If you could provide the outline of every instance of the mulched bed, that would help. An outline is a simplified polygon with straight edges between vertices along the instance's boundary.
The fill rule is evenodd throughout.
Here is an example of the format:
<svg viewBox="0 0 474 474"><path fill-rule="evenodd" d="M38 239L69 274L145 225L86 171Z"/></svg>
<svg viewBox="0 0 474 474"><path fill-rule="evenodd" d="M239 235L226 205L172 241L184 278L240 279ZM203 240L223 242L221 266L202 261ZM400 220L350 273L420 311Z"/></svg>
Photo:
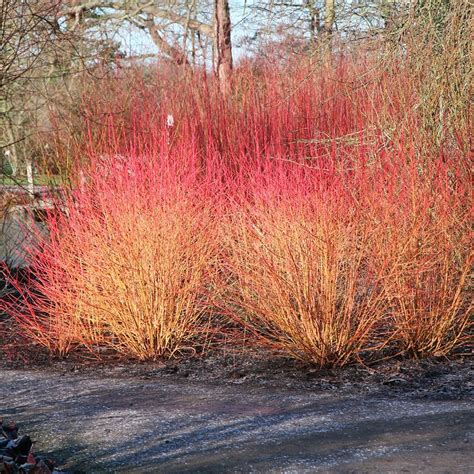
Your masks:
<svg viewBox="0 0 474 474"><path fill-rule="evenodd" d="M201 355L176 359L143 362L127 361L113 353L101 350L96 357L89 353L77 352L64 359L52 357L39 347L22 346L17 339L14 344L5 346L9 357L0 357L0 367L35 370L53 370L63 374L73 372L116 377L136 377L146 379L188 380L212 385L237 384L273 388L282 388L343 393L348 395L367 394L387 397L408 394L413 397L446 400L466 399L474 396L474 360L471 349L466 348L449 358L442 357L417 360L400 357L394 357L365 366L358 364L335 369L318 368L286 357L276 352L259 348L230 345L209 351Z"/></svg>

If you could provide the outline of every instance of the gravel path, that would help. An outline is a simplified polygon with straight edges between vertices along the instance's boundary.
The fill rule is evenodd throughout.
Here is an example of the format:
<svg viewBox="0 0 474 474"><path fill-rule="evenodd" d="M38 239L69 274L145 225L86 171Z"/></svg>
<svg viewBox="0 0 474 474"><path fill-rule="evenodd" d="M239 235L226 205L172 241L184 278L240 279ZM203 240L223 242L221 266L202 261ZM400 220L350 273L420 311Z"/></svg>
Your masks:
<svg viewBox="0 0 474 474"><path fill-rule="evenodd" d="M372 395L350 395L295 389L208 384L185 380L115 376L111 374L62 373L50 370L18 370L0 369L0 418L17 420L23 433L29 433L36 442L36 451L46 453L58 462L61 468L73 472L332 472L474 472L473 443L474 409L470 399L455 400L417 399L403 394L394 398Z"/></svg>

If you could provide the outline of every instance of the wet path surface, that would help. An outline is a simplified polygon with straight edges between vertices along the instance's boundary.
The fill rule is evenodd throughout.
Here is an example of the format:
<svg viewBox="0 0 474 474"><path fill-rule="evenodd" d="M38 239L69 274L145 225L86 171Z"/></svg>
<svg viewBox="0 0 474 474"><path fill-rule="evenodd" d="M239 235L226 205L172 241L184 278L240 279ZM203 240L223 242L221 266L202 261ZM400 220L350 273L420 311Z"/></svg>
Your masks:
<svg viewBox="0 0 474 474"><path fill-rule="evenodd" d="M36 451L47 453L70 472L315 472L474 472L473 447L474 410L470 400L419 400L408 397L387 398L360 395L348 397L338 394L303 390L233 385L207 385L202 383L78 374L63 374L47 371L24 371L0 369L0 418L13 419L20 423L22 431L37 440Z"/></svg>

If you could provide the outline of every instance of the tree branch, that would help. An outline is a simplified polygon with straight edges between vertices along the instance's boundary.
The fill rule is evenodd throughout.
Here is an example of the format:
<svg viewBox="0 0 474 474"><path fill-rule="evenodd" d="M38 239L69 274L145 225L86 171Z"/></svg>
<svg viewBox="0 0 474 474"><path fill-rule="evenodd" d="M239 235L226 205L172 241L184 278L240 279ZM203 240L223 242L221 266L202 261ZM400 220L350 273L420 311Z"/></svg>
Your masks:
<svg viewBox="0 0 474 474"><path fill-rule="evenodd" d="M189 66L189 64L185 51L178 47L170 44L158 33L158 27L154 24L153 19L150 15L146 21L146 26L150 34L152 39L158 48L163 52L169 56L179 65L184 65Z"/></svg>
<svg viewBox="0 0 474 474"><path fill-rule="evenodd" d="M193 30L198 31L203 34L212 37L214 33L212 25L193 19L189 19L187 16L179 14L164 8L157 6L155 1L136 0L130 1L116 1L96 0L70 6L67 6L60 11L60 15L65 16L77 16L97 8L106 8L125 12L129 14L133 12L134 15L145 13L154 17L171 21L184 27Z"/></svg>

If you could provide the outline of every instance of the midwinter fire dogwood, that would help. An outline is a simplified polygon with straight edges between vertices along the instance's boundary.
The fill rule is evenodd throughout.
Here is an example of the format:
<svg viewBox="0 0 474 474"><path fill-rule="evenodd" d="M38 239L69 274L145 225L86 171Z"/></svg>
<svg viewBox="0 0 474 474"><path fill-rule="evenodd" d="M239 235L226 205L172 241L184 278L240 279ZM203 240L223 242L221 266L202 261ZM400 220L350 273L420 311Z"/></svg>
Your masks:
<svg viewBox="0 0 474 474"><path fill-rule="evenodd" d="M346 58L315 71L314 64L245 66L235 72L233 94L223 101L216 83L197 74L174 83L158 72L156 81L132 80L143 87L131 90L117 81L106 101L98 101L98 91L83 101L90 115L105 117L104 126L89 122L85 141L76 147L82 175L61 207L68 212L47 215L50 233L37 250L32 248L32 279L25 285L16 282L18 298L1 301L1 309L14 318L24 335L53 351L65 354L74 348L105 346L132 358L147 359L196 351L216 331L215 322L225 317L256 335L254 340L316 365L343 365L353 361L402 353L413 356L446 355L464 343L470 334L472 303L470 273L472 266L472 198L464 129L455 130L458 140L434 147L418 124L416 93L403 69L379 72L368 63L354 63Z"/></svg>

